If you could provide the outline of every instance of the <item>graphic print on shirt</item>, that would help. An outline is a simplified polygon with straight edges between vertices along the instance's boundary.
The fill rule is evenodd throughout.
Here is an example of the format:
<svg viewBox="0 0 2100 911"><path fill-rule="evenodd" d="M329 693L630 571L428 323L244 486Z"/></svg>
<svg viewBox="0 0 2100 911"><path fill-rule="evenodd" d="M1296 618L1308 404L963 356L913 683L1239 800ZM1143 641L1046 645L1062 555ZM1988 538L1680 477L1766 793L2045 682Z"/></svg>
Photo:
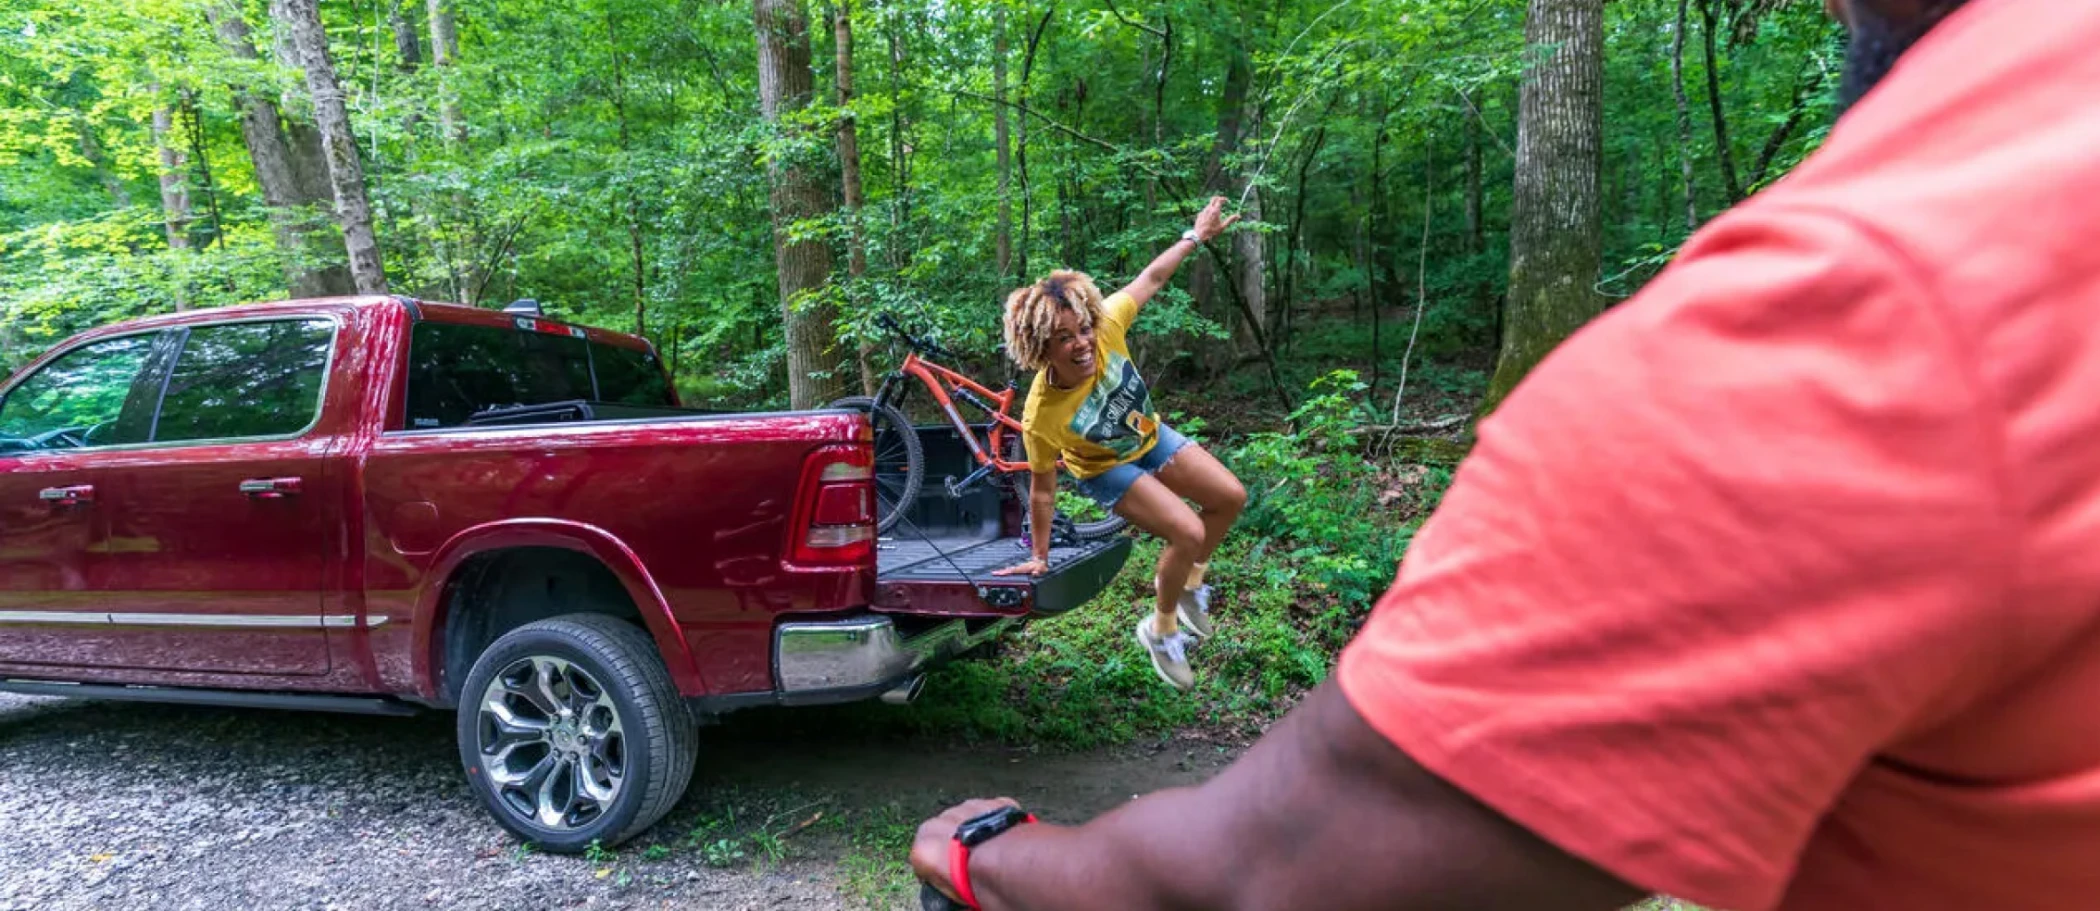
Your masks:
<svg viewBox="0 0 2100 911"><path fill-rule="evenodd" d="M1118 459L1128 457L1153 435L1157 427L1147 386L1134 364L1120 353L1109 352L1102 376L1075 413L1069 424L1070 429L1087 440L1116 453Z"/></svg>

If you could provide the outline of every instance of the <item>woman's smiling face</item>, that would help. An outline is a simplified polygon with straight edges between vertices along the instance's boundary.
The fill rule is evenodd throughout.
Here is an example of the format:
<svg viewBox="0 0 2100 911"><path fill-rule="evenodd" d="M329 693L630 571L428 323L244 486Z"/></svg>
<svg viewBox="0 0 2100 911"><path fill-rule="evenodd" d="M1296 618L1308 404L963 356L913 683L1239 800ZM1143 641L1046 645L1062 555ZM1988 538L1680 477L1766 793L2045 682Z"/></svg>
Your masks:
<svg viewBox="0 0 2100 911"><path fill-rule="evenodd" d="M1075 308L1067 306L1059 309L1051 336L1045 352L1047 362L1056 381L1063 386L1075 386L1093 376L1098 366L1094 331L1092 327L1083 327Z"/></svg>

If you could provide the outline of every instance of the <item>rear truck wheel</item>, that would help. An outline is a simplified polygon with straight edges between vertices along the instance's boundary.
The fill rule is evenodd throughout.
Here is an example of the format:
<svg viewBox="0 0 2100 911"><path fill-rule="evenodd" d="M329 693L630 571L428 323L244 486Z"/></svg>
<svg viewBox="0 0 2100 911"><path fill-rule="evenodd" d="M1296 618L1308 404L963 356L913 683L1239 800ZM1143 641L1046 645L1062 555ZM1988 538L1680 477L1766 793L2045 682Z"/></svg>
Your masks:
<svg viewBox="0 0 2100 911"><path fill-rule="evenodd" d="M697 730L647 632L615 617L590 614L573 614L527 624L498 638L476 661L461 692L457 727L460 753L472 791L499 823L519 838L554 853L579 853L594 843L611 848L658 822L681 797L690 779L697 751Z"/></svg>
<svg viewBox="0 0 2100 911"><path fill-rule="evenodd" d="M877 500L877 533L887 533L916 499L922 485L924 472L922 447L916 429L900 409L867 396L849 396L831 402L827 408L861 411L869 416L873 433L873 477Z"/></svg>

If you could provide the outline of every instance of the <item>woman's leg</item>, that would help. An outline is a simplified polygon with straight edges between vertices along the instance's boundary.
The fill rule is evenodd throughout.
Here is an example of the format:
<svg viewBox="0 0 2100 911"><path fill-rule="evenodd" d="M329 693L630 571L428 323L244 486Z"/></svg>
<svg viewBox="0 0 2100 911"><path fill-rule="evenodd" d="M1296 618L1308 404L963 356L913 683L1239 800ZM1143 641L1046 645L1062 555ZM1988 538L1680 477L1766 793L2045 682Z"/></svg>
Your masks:
<svg viewBox="0 0 2100 911"><path fill-rule="evenodd" d="M1247 494L1241 482L1207 450L1192 442L1182 447L1155 476L1175 495L1194 502L1201 511L1200 519L1204 529L1203 541L1191 563L1206 564L1241 513L1247 500Z"/></svg>
<svg viewBox="0 0 2100 911"><path fill-rule="evenodd" d="M1176 631L1176 608L1193 564L1203 554L1207 531L1204 521L1157 477L1148 474L1139 476L1116 505L1115 512L1164 542L1157 568L1156 580L1155 631L1161 637Z"/></svg>

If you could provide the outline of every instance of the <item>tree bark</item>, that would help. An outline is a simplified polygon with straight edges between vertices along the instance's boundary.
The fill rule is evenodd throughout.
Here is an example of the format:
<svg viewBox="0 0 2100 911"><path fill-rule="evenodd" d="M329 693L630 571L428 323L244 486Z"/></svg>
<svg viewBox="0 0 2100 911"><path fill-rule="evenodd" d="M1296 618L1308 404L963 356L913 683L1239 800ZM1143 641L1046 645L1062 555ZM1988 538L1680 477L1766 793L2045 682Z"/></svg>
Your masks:
<svg viewBox="0 0 2100 911"><path fill-rule="evenodd" d="M1205 163L1203 187L1206 194L1233 191L1225 158L1236 152L1240 143L1242 121L1247 109L1247 95L1252 73L1244 52L1236 48L1231 54L1220 100L1218 127L1211 150ZM1211 264L1207 260L1196 263L1190 274L1190 294L1199 312L1206 311L1215 293L1217 280Z"/></svg>
<svg viewBox="0 0 2100 911"><path fill-rule="evenodd" d="M326 34L318 15L317 0L285 0L283 6L291 21L281 24L291 31L303 67L326 160L335 205L355 286L360 294L386 294L387 284L374 232L363 172L343 97L328 50Z"/></svg>
<svg viewBox="0 0 2100 911"><path fill-rule="evenodd" d="M1491 411L1550 350L1602 310L1596 288L1601 266L1600 186L1602 114L1603 0L1530 0L1525 42L1533 54L1549 54L1528 67L1522 90L1511 224L1511 271L1500 356L1483 409Z"/></svg>
<svg viewBox="0 0 2100 911"><path fill-rule="evenodd" d="M1685 82L1683 61L1690 0L1679 0L1673 32L1672 63L1673 85L1676 107L1680 165L1683 187L1687 234L1697 230L1699 224L1692 143L1692 127L1689 110L1689 102Z"/></svg>
<svg viewBox="0 0 2100 911"><path fill-rule="evenodd" d="M1799 126L1807 111L1807 103L1820 89L1826 73L1821 66L1812 66L1810 77L1798 85L1788 117L1768 138L1756 162L1749 180L1749 186L1754 189L1763 185L1773 162Z"/></svg>
<svg viewBox="0 0 2100 911"><path fill-rule="evenodd" d="M453 80L453 71L459 56L458 41L451 0L427 0L427 12L431 34L431 52L432 64L439 72L440 118L442 135L448 143L456 143L465 139L465 127Z"/></svg>
<svg viewBox="0 0 2100 911"><path fill-rule="evenodd" d="M994 53L995 141L997 176L996 264L1002 291L1014 283L1012 276L1012 236L1010 191L1011 149L1007 103L1007 57L1009 52L1006 5L1002 3L994 6L995 36Z"/></svg>
<svg viewBox="0 0 2100 911"><path fill-rule="evenodd" d="M1252 229L1251 225L1232 236L1239 274L1238 285L1248 314L1254 325L1250 337L1257 340L1269 337L1271 328L1266 281L1266 233ZM1253 185L1259 164L1251 161L1235 183L1240 195L1248 204L1242 209L1244 221L1259 222L1262 218L1263 204L1261 188ZM1250 92L1241 118L1245 132L1260 136L1262 129L1263 113L1259 97Z"/></svg>
<svg viewBox="0 0 2100 911"><path fill-rule="evenodd" d="M1020 184L1021 206L1021 239L1015 256L1016 272L1024 282L1029 274L1028 259L1033 233L1031 182L1027 162L1027 131L1028 117L1024 116L1015 121L1014 148L1015 164ZM1055 12L1054 6L1044 13L1031 33L1024 52L1023 66L1016 94L1015 104L1025 111L1028 105L1028 87L1036 54L1042 37Z"/></svg>
<svg viewBox="0 0 2100 911"><path fill-rule="evenodd" d="M893 224L891 249L893 266L901 271L909 264L912 254L911 231L913 192L912 149L907 130L910 122L905 103L905 83L902 76L906 56L902 17L893 14L885 30L892 100L890 133L893 180L893 202L891 210Z"/></svg>
<svg viewBox="0 0 2100 911"><path fill-rule="evenodd" d="M404 76L413 76L422 66L422 52L409 0L394 0L388 16L389 24L394 39L397 55L396 70ZM413 103L403 118L404 131L412 136L420 121L420 115Z"/></svg>
<svg viewBox="0 0 2100 911"><path fill-rule="evenodd" d="M186 178L186 156L176 147L170 134L173 129L173 109L163 101L156 105L151 116L151 131L160 167L158 176L163 212L163 222L168 245L171 249L184 250L191 247L187 232L192 213ZM149 92L158 95L161 87L157 82L149 87Z"/></svg>
<svg viewBox="0 0 2100 911"><path fill-rule="evenodd" d="M1701 0L1700 5L1703 23L1703 35L1708 95L1717 147L1717 154L1727 196L1727 204L1731 206L1743 199L1743 192L1730 139L1724 104L1719 83L1716 38L1717 27L1714 10L1714 0Z"/></svg>
<svg viewBox="0 0 2100 911"><path fill-rule="evenodd" d="M203 190L210 219L210 233L204 244L207 249L215 242L223 242L224 230L215 181L212 174L208 147L205 141L200 115L196 107L194 92L183 91L181 112L186 122L191 156L193 157L200 188Z"/></svg>
<svg viewBox="0 0 2100 911"><path fill-rule="evenodd" d="M824 215L828 202L827 183L815 167L790 157L774 156L767 163L780 299L784 314L788 383L792 408L811 408L835 398L843 387L841 357L835 342L833 306L820 297L831 266L829 249L820 238L792 238L795 223ZM758 63L759 91L763 117L776 130L798 129L783 123L811 103L814 83L807 18L800 0L753 0Z"/></svg>
<svg viewBox="0 0 2100 911"><path fill-rule="evenodd" d="M264 199L274 239L284 261L287 286L292 298L344 295L355 291L346 267L330 261L327 231L315 231L299 210L316 201L303 193L277 103L249 87L236 85L234 92L244 142ZM261 60L238 4L229 0L206 9L223 48L234 58L250 62Z"/></svg>
<svg viewBox="0 0 2100 911"><path fill-rule="evenodd" d="M128 208L131 204L129 193L123 182L110 167L107 155L94 135L92 126L85 117L76 117L75 124L78 150L93 170L110 199L113 208L120 209Z"/></svg>
<svg viewBox="0 0 2100 911"><path fill-rule="evenodd" d="M834 15L836 105L840 112L837 130L837 148L841 171L842 196L848 228L849 274L856 283L865 276L867 265L861 219L864 203L856 118L850 107L854 99L852 53L851 0L838 0ZM855 355L863 395L873 396L875 389L875 374L870 362L871 346L862 342Z"/></svg>
<svg viewBox="0 0 2100 911"><path fill-rule="evenodd" d="M647 290L645 248L639 195L634 185L633 175L628 176L625 191L625 220L628 234L636 336L647 336ZM614 79L613 102L618 130L618 143L624 160L631 154L631 135L627 105L628 95L625 82L624 59L620 48L619 33L613 13L609 8L606 12L606 25L611 68Z"/></svg>
<svg viewBox="0 0 2100 911"><path fill-rule="evenodd" d="M1462 112L1464 149L1465 187L1466 251L1476 257L1485 251L1483 216L1483 184L1480 127L1477 115L1471 110L1471 101L1466 99L1467 110Z"/></svg>

